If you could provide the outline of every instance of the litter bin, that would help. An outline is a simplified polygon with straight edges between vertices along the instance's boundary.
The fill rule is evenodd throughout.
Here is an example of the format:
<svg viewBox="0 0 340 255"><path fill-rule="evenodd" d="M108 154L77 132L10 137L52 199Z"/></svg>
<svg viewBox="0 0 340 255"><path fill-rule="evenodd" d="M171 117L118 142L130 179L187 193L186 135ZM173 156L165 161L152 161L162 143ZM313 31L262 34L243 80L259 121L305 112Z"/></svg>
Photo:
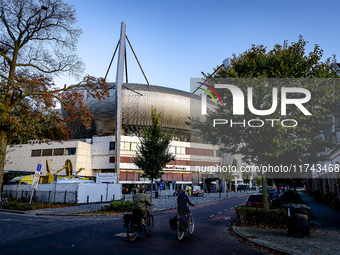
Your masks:
<svg viewBox="0 0 340 255"><path fill-rule="evenodd" d="M305 205L301 204L289 204L291 205L287 205L288 217L288 235L293 237L302 238L310 236L310 229L309 224L308 213L310 208Z"/></svg>

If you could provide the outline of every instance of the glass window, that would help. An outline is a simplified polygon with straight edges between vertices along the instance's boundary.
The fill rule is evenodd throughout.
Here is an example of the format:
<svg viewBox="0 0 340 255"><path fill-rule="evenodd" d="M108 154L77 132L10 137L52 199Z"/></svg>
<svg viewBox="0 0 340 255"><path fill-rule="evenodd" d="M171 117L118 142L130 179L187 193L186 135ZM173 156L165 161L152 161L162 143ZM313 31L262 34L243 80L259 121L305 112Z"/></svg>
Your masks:
<svg viewBox="0 0 340 255"><path fill-rule="evenodd" d="M176 147L176 154L185 154L185 147Z"/></svg>
<svg viewBox="0 0 340 255"><path fill-rule="evenodd" d="M66 148L65 151L65 155L75 155L76 153L76 148Z"/></svg>
<svg viewBox="0 0 340 255"><path fill-rule="evenodd" d="M52 151L54 150L50 149L44 149L42 153L42 156L52 156Z"/></svg>
<svg viewBox="0 0 340 255"><path fill-rule="evenodd" d="M54 149L53 154L55 156L60 156L64 155L64 148L57 148L59 149Z"/></svg>
<svg viewBox="0 0 340 255"><path fill-rule="evenodd" d="M174 154L176 154L176 148L172 146L170 148L170 152Z"/></svg>
<svg viewBox="0 0 340 255"><path fill-rule="evenodd" d="M136 151L137 149L137 143L131 143L131 151Z"/></svg>
<svg viewBox="0 0 340 255"><path fill-rule="evenodd" d="M109 145L109 150L115 150L115 142L110 142Z"/></svg>
<svg viewBox="0 0 340 255"><path fill-rule="evenodd" d="M40 157L41 155L41 150L32 150L31 155L31 157Z"/></svg>
<svg viewBox="0 0 340 255"><path fill-rule="evenodd" d="M129 142L125 142L124 145L124 150L127 151L131 151L131 143Z"/></svg>

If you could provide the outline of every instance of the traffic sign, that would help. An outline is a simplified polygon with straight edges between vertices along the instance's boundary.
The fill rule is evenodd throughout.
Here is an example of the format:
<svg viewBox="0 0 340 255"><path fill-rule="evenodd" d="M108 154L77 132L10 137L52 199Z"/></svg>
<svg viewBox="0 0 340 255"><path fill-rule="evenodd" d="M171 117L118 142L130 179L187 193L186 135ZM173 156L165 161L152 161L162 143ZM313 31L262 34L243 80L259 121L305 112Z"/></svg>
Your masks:
<svg viewBox="0 0 340 255"><path fill-rule="evenodd" d="M32 184L32 188L35 189L38 187L39 181L40 176L41 172L42 165L40 164L38 164L37 169L37 171L35 172Z"/></svg>

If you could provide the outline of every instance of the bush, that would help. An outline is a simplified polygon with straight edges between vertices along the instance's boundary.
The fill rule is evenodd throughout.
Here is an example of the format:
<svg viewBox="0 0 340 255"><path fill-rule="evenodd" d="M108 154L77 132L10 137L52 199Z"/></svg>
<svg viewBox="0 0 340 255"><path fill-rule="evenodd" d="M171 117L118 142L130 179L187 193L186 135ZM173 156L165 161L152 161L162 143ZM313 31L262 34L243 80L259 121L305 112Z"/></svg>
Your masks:
<svg viewBox="0 0 340 255"><path fill-rule="evenodd" d="M339 199L338 198L336 193L332 192L328 193L326 193L323 197L324 202L333 209L339 209L340 207Z"/></svg>
<svg viewBox="0 0 340 255"><path fill-rule="evenodd" d="M312 197L313 196L315 201L318 202L324 203L322 202L324 202L324 198L322 193L320 191L316 191L312 193Z"/></svg>
<svg viewBox="0 0 340 255"><path fill-rule="evenodd" d="M275 228L286 228L288 220L287 208L279 208L266 210L266 209L259 207L240 206L236 208L236 213L239 221L241 225L246 226L266 227Z"/></svg>
<svg viewBox="0 0 340 255"><path fill-rule="evenodd" d="M19 203L15 202L9 202L9 204L8 202L4 208L5 209L12 210L16 210L23 211L30 210L32 209L32 205L28 204Z"/></svg>
<svg viewBox="0 0 340 255"><path fill-rule="evenodd" d="M282 203L301 204L305 204L298 193L297 192L293 190L288 190L290 191L286 191L281 197L281 201Z"/></svg>
<svg viewBox="0 0 340 255"><path fill-rule="evenodd" d="M112 201L109 205L102 207L101 211L118 212L129 212L133 210L133 202L129 201Z"/></svg>

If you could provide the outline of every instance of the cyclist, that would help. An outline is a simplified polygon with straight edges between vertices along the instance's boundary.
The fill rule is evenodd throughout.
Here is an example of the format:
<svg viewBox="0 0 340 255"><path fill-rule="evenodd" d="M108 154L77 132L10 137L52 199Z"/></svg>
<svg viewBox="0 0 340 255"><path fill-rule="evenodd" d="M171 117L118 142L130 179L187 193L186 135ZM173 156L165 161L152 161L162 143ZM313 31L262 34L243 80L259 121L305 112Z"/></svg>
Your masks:
<svg viewBox="0 0 340 255"><path fill-rule="evenodd" d="M133 213L140 214L142 214L142 218L141 222L144 226L145 224L145 219L146 219L148 215L148 212L147 205L153 206L153 203L151 203L148 197L145 193L145 187L143 186L141 186L139 191L140 192L136 194L134 198Z"/></svg>
<svg viewBox="0 0 340 255"><path fill-rule="evenodd" d="M179 216L180 215L185 215L189 213L189 209L187 205L188 203L191 206L195 206L195 205L191 203L187 195L186 194L186 190L184 189L182 189L180 194L179 195L177 199L178 208L177 208Z"/></svg>

